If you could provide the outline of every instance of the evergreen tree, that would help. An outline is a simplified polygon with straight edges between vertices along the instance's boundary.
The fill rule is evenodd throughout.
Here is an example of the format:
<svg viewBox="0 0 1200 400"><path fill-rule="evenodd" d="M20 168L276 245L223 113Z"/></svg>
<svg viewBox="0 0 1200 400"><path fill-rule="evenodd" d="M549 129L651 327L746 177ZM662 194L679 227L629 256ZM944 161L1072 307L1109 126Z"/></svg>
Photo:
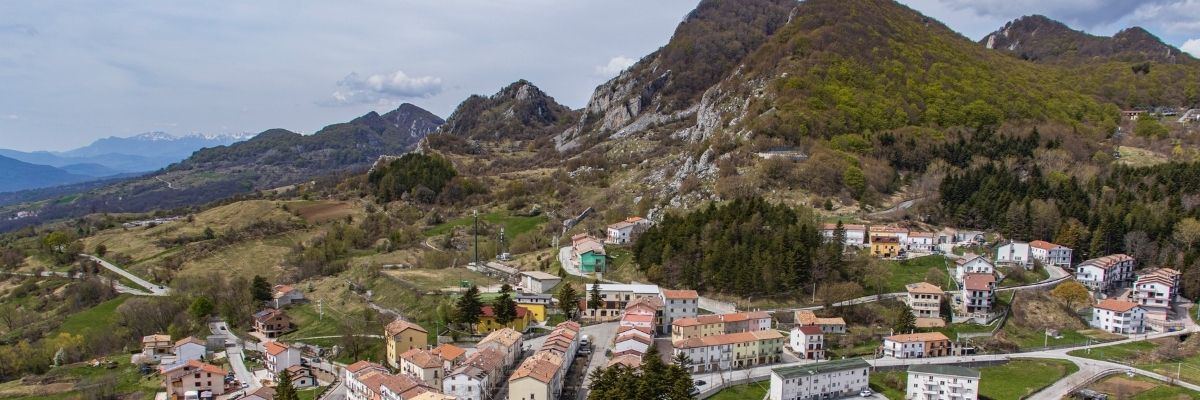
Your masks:
<svg viewBox="0 0 1200 400"><path fill-rule="evenodd" d="M278 374L278 383L275 389L274 400L298 400L299 398L295 388L292 383L290 374L286 369Z"/></svg>
<svg viewBox="0 0 1200 400"><path fill-rule="evenodd" d="M457 306L458 322L466 325L472 327L479 322L482 311L482 302L480 298L480 291L476 285L472 285L458 300Z"/></svg>
<svg viewBox="0 0 1200 400"><path fill-rule="evenodd" d="M690 368L692 361L688 355L682 352L678 352L673 359L673 364L685 368Z"/></svg>
<svg viewBox="0 0 1200 400"><path fill-rule="evenodd" d="M899 334L911 332L916 329L916 321L911 308L906 304L900 302L900 306L897 310L897 314L893 325L896 334Z"/></svg>
<svg viewBox="0 0 1200 400"><path fill-rule="evenodd" d="M559 302L559 306L564 315L569 319L574 317L578 310L579 295L575 288L566 282L563 282L557 293L557 299Z"/></svg>
<svg viewBox="0 0 1200 400"><path fill-rule="evenodd" d="M590 293L587 303L588 308L592 310L594 313L604 305L604 302L601 297L599 289L600 282L596 279L594 279Z"/></svg>
<svg viewBox="0 0 1200 400"><path fill-rule="evenodd" d="M257 301L267 301L272 300L273 296L271 284L266 279L261 276L255 275L252 282L251 290L253 299Z"/></svg>
<svg viewBox="0 0 1200 400"><path fill-rule="evenodd" d="M512 288L509 284L504 284L501 289L500 296L495 299L492 305L496 318L497 322L503 325L507 325L517 318L517 305L511 296Z"/></svg>

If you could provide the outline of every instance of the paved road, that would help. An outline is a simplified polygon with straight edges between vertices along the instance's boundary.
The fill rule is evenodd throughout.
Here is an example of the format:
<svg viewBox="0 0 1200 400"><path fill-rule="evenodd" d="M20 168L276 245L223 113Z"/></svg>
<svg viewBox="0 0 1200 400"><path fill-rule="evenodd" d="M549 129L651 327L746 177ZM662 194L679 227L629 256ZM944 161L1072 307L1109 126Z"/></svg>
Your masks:
<svg viewBox="0 0 1200 400"><path fill-rule="evenodd" d="M245 389L244 393L252 392L261 386L245 365L243 355L243 350L242 343L244 342L230 331L226 322L222 321L209 323L209 328L213 335L225 336L225 347L227 356L236 378L241 382L249 383L249 388Z"/></svg>
<svg viewBox="0 0 1200 400"><path fill-rule="evenodd" d="M101 281L112 285L115 290L119 293L128 294L138 296L155 296L155 294L138 289L128 287L117 281L104 276L97 276ZM36 277L48 277L72 279L82 279L87 276L82 273L78 273L73 276L65 272L44 271L38 274L13 272L4 272L1 274L10 275Z"/></svg>
<svg viewBox="0 0 1200 400"><path fill-rule="evenodd" d="M86 257L96 262L105 268L126 278L143 287L149 291L151 295L158 296L165 296L169 295L170 289L164 286L152 283L116 266L116 265L97 257L87 254L80 254L80 256Z"/></svg>

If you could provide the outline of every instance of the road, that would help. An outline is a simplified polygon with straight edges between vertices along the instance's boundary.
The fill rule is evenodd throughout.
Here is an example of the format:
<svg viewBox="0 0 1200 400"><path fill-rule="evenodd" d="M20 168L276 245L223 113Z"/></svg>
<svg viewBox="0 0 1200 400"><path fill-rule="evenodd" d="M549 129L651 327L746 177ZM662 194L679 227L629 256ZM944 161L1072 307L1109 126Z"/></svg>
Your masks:
<svg viewBox="0 0 1200 400"><path fill-rule="evenodd" d="M155 294L139 289L131 288L124 285L120 282L104 276L97 276L101 281L112 285L115 290L119 293L140 296L155 296ZM82 273L78 273L73 276L64 272L44 271L38 274L14 272L3 272L2 274L19 276L38 277L49 277L71 279L84 279L86 275Z"/></svg>
<svg viewBox="0 0 1200 400"><path fill-rule="evenodd" d="M899 210L905 210L910 208L914 205L916 201L923 199L924 198L915 198L902 201L898 203L892 207L881 211L873 212L868 214L869 217L875 217L879 216Z"/></svg>
<svg viewBox="0 0 1200 400"><path fill-rule="evenodd" d="M170 291L167 287L149 282L125 270L120 268L113 264L100 258L87 254L80 254L80 256L86 257L96 262L105 268L119 275L132 281L148 290L151 295L158 296L168 296Z"/></svg>
<svg viewBox="0 0 1200 400"><path fill-rule="evenodd" d="M226 322L220 321L209 323L209 328L213 335L221 336L225 336L225 349L227 356L236 378L241 382L248 383L250 386L241 393L249 393L261 386L247 368L244 363L242 342L244 342L230 331ZM230 398L234 397L230 394Z"/></svg>
<svg viewBox="0 0 1200 400"><path fill-rule="evenodd" d="M583 335L588 335L592 344L593 355L587 369L583 385L585 389L590 383L591 372L602 367L607 363L608 359L605 355L615 339L618 322L614 321L591 325L583 326L581 330ZM525 342L525 347L534 350L540 348L549 335L531 339Z"/></svg>

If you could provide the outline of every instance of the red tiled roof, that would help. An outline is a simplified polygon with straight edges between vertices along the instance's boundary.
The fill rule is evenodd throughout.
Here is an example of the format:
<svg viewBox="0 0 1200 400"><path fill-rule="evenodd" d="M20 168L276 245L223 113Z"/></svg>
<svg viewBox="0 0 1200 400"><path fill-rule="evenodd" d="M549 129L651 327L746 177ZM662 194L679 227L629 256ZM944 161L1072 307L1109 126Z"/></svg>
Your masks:
<svg viewBox="0 0 1200 400"><path fill-rule="evenodd" d="M926 333L916 333L896 335L886 337L885 340L896 342L921 342L944 341L949 341L949 338L940 332L928 332Z"/></svg>
<svg viewBox="0 0 1200 400"><path fill-rule="evenodd" d="M698 299L698 292L694 290L673 290L665 289L661 291L666 299Z"/></svg>
<svg viewBox="0 0 1200 400"><path fill-rule="evenodd" d="M289 349L287 346L278 342L268 342L263 345L266 353L273 355L277 355Z"/></svg>
<svg viewBox="0 0 1200 400"><path fill-rule="evenodd" d="M972 273L966 275L964 278L964 285L967 290L979 291L990 290L995 282L995 276L989 273Z"/></svg>
<svg viewBox="0 0 1200 400"><path fill-rule="evenodd" d="M446 360L453 360L457 359L465 354L466 350L451 344L441 344L430 351L434 354Z"/></svg>
<svg viewBox="0 0 1200 400"><path fill-rule="evenodd" d="M420 368L425 369L439 368L443 366L445 361L441 357L419 348L413 348L399 355L401 359L413 364Z"/></svg>
<svg viewBox="0 0 1200 400"><path fill-rule="evenodd" d="M369 368L380 369L385 369L382 365L368 361L363 360L353 363L346 367L346 370L353 374L354 374Z"/></svg>
<svg viewBox="0 0 1200 400"><path fill-rule="evenodd" d="M398 319L387 325L385 331L389 336L393 336L403 332L404 330L413 329L423 333L428 333L425 329L420 326L410 322Z"/></svg>
<svg viewBox="0 0 1200 400"><path fill-rule="evenodd" d="M1063 247L1056 244L1041 240L1034 240L1028 244L1032 247L1044 250L1052 250L1061 247Z"/></svg>
<svg viewBox="0 0 1200 400"><path fill-rule="evenodd" d="M935 285L925 282L919 282L906 285L906 289L908 293L929 294L936 294L940 295L943 294L943 290L939 287Z"/></svg>
<svg viewBox="0 0 1200 400"><path fill-rule="evenodd" d="M800 332L806 335L814 335L823 334L819 326L813 325L804 325L797 328Z"/></svg>
<svg viewBox="0 0 1200 400"><path fill-rule="evenodd" d="M1130 310L1138 306L1136 303L1121 300L1111 299L1106 299L1098 303L1095 307L1096 308L1122 313Z"/></svg>
<svg viewBox="0 0 1200 400"><path fill-rule="evenodd" d="M1133 260L1130 256L1123 254L1115 254L1102 257L1086 260L1078 265L1077 268L1088 266L1093 266L1105 270L1107 270L1120 263Z"/></svg>

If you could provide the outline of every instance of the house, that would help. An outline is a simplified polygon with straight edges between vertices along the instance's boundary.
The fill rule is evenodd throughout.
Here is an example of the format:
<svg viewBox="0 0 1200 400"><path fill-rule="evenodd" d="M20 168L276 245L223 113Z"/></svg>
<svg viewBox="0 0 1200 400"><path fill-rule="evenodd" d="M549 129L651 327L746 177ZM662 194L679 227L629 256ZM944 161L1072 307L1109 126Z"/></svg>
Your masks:
<svg viewBox="0 0 1200 400"><path fill-rule="evenodd" d="M492 348L485 348L481 347L479 351L470 356L460 365L445 376L442 386L442 392L461 400L487 400L491 398L491 393L496 386L505 379L503 372L505 355Z"/></svg>
<svg viewBox="0 0 1200 400"><path fill-rule="evenodd" d="M169 335L162 334L146 335L142 339L142 358L152 362L157 362L161 361L163 356L171 356L173 349L173 344Z"/></svg>
<svg viewBox="0 0 1200 400"><path fill-rule="evenodd" d="M290 367L302 364L301 352L298 348L278 342L267 342L263 344L263 357L264 365L268 373L268 377L273 380L277 380L278 374Z"/></svg>
<svg viewBox="0 0 1200 400"><path fill-rule="evenodd" d="M516 369L509 379L509 399L516 400L547 400L558 399L561 393L563 377L562 366L564 362L562 355L547 351L538 351L528 358Z"/></svg>
<svg viewBox="0 0 1200 400"><path fill-rule="evenodd" d="M747 312L723 314L713 314L699 315L695 317L678 319L674 321L672 329L672 341L701 337L715 336L726 334L768 330L772 328L773 321L769 313L760 311L758 312Z"/></svg>
<svg viewBox="0 0 1200 400"><path fill-rule="evenodd" d="M286 369L293 386L294 388L306 388L318 386L318 383L311 368L303 365L294 365Z"/></svg>
<svg viewBox="0 0 1200 400"><path fill-rule="evenodd" d="M184 363L191 360L204 360L207 356L207 342L190 336L175 342L173 349L174 359L173 363Z"/></svg>
<svg viewBox="0 0 1200 400"><path fill-rule="evenodd" d="M906 399L915 400L978 400L979 394L980 372L975 369L950 365L931 365L910 365L907 370Z"/></svg>
<svg viewBox="0 0 1200 400"><path fill-rule="evenodd" d="M605 366L605 368L611 368L619 365L626 368L635 369L635 370L640 368L642 364L642 356L631 354L620 354L611 358Z"/></svg>
<svg viewBox="0 0 1200 400"><path fill-rule="evenodd" d="M346 388L346 398L350 400L401 400L413 398L423 393L436 391L435 389L409 376L401 374L391 374L380 365L363 361L359 361L346 367L343 381Z"/></svg>
<svg viewBox="0 0 1200 400"><path fill-rule="evenodd" d="M967 253L955 261L955 266L954 279L961 287L963 280L966 274L992 274L995 270L994 264L986 258L972 253Z"/></svg>
<svg viewBox="0 0 1200 400"><path fill-rule="evenodd" d="M907 295L904 300L906 305L909 307L916 321L918 327L937 327L944 326L944 321L940 314L941 304L944 293L940 287L926 282L919 282L906 285L906 289Z"/></svg>
<svg viewBox="0 0 1200 400"><path fill-rule="evenodd" d="M893 234L887 233L876 233L872 232L870 238L870 254L876 257L888 258L898 256L902 251L899 238Z"/></svg>
<svg viewBox="0 0 1200 400"><path fill-rule="evenodd" d="M521 277L521 287L531 293L545 293L550 291L554 288L561 282L562 278L556 275L540 271L525 271L520 273Z"/></svg>
<svg viewBox="0 0 1200 400"><path fill-rule="evenodd" d="M1030 244L1025 242L1011 241L1008 243L997 247L995 259L996 263L1001 264L1016 265L1025 268L1031 268L1033 264L1033 258Z"/></svg>
<svg viewBox="0 0 1200 400"><path fill-rule="evenodd" d="M584 305L582 315L585 317L600 321L607 321L619 319L630 301L644 297L651 297L660 298L661 292L658 286L654 285L632 284L599 284L598 290L602 303L600 308L594 310L586 307L587 301L591 299L594 284L585 284L584 299L580 302Z"/></svg>
<svg viewBox="0 0 1200 400"><path fill-rule="evenodd" d="M1075 279L1094 292L1103 293L1123 287L1133 282L1135 261L1132 257L1124 254L1115 254L1084 261L1076 266Z"/></svg>
<svg viewBox="0 0 1200 400"><path fill-rule="evenodd" d="M606 271L607 257L603 242L589 235L583 234L572 237L572 257L571 261L580 271L585 273L602 272Z"/></svg>
<svg viewBox="0 0 1200 400"><path fill-rule="evenodd" d="M275 395L275 389L272 387L268 387L264 386L259 388L253 392L242 398L242 400L273 400Z"/></svg>
<svg viewBox="0 0 1200 400"><path fill-rule="evenodd" d="M853 358L772 369L768 394L769 400L826 399L836 399L854 396L868 388L871 365L861 358Z"/></svg>
<svg viewBox="0 0 1200 400"><path fill-rule="evenodd" d="M846 333L846 324L843 318L839 317L817 317L813 311L809 310L797 310L794 315L794 320L797 325L811 325L819 327L824 334L842 334Z"/></svg>
<svg viewBox="0 0 1200 400"><path fill-rule="evenodd" d="M634 354L639 356L646 353L649 347L653 342L654 335L652 329L642 327L626 326L619 326L612 350L612 354Z"/></svg>
<svg viewBox="0 0 1200 400"><path fill-rule="evenodd" d="M397 319L385 326L386 352L386 362L394 368L400 368L400 364L399 355L414 348L425 348L428 344L428 332L423 328L413 323L399 319Z"/></svg>
<svg viewBox="0 0 1200 400"><path fill-rule="evenodd" d="M634 299L627 304L619 322L619 326L639 326L649 328L656 332L662 332L666 329L663 326L663 315L664 301L659 297L648 296Z"/></svg>
<svg viewBox="0 0 1200 400"><path fill-rule="evenodd" d="M693 338L673 341L673 357L686 356L693 361L690 367L693 373L743 368L779 362L785 338L778 330L770 330L735 333Z"/></svg>
<svg viewBox="0 0 1200 400"><path fill-rule="evenodd" d="M196 360L191 360L172 366L162 368L160 372L163 378L167 394L173 398L183 398L189 392L195 392L203 399L212 399L225 393L225 384L224 379L227 372L222 368Z"/></svg>
<svg viewBox="0 0 1200 400"><path fill-rule="evenodd" d="M619 245L631 243L636 240L637 236L653 225L652 221L639 217L630 217L622 221L609 225L606 230L606 243Z"/></svg>
<svg viewBox="0 0 1200 400"><path fill-rule="evenodd" d="M500 366L506 368L509 366L514 365L521 354L523 342L522 334L511 328L504 328L495 331L483 338L476 346L479 350L488 349L492 349L498 354L502 355Z"/></svg>
<svg viewBox="0 0 1200 400"><path fill-rule="evenodd" d="M675 320L682 318L687 318L696 317L698 312L698 302L699 296L696 290L671 290L665 289L661 291L664 302L663 315L663 319L662 323L667 333L669 333Z"/></svg>
<svg viewBox="0 0 1200 400"><path fill-rule="evenodd" d="M1039 260L1043 265L1054 266L1065 268L1070 268L1072 262L1073 252L1071 248L1040 240L1036 240L1029 243L1031 250L1031 257L1036 260Z"/></svg>
<svg viewBox="0 0 1200 400"><path fill-rule="evenodd" d="M441 389L447 362L439 356L422 349L414 348L405 352L400 355L400 372L422 381L429 385Z"/></svg>
<svg viewBox="0 0 1200 400"><path fill-rule="evenodd" d="M968 273L965 277L961 293L962 299L962 306L964 313L973 315L986 314L990 313L992 307L995 301L996 280L994 275L990 273Z"/></svg>
<svg viewBox="0 0 1200 400"><path fill-rule="evenodd" d="M866 238L866 226L857 224L844 224L843 229L845 233L845 246L851 246L862 247L867 243ZM822 233L824 240L829 241L834 240L837 224L831 223L827 223L822 225Z"/></svg>
<svg viewBox="0 0 1200 400"><path fill-rule="evenodd" d="M530 322L536 322L546 321L552 305L556 300L552 296L538 293L520 293L513 297L517 305L526 309L530 314Z"/></svg>
<svg viewBox="0 0 1200 400"><path fill-rule="evenodd" d="M1135 334L1144 333L1146 313L1144 308L1133 302L1109 298L1101 301L1092 308L1092 318L1089 322L1090 326L1109 332L1119 334Z"/></svg>
<svg viewBox="0 0 1200 400"><path fill-rule="evenodd" d="M269 308L260 311L253 316L253 328L267 338L275 338L291 330L292 326L290 319L283 310Z"/></svg>
<svg viewBox="0 0 1200 400"><path fill-rule="evenodd" d="M497 319L493 305L482 306L479 322L475 327L476 332L480 334L492 332L506 327L514 329L519 332L524 332L527 328L531 318L528 310L522 306L517 305L515 319L506 324L501 324Z"/></svg>
<svg viewBox="0 0 1200 400"><path fill-rule="evenodd" d="M949 356L952 352L951 341L941 332L929 332L927 333L916 333L892 335L884 338L881 346L883 355L898 358L923 358Z"/></svg>
<svg viewBox="0 0 1200 400"><path fill-rule="evenodd" d="M814 360L825 360L824 334L819 327L812 325L806 325L804 326L797 326L793 328L790 334L790 345L796 355L803 359Z"/></svg>
<svg viewBox="0 0 1200 400"><path fill-rule="evenodd" d="M931 252L935 250L936 246L936 234L932 232L916 231L910 231L908 234L907 241L904 245L906 250L920 252Z"/></svg>
<svg viewBox="0 0 1200 400"><path fill-rule="evenodd" d="M432 392L427 392L405 400L456 400L459 399L455 396Z"/></svg>
<svg viewBox="0 0 1200 400"><path fill-rule="evenodd" d="M305 301L304 295L300 290L288 285L275 285L272 300L274 307L278 309L288 305L299 303Z"/></svg>
<svg viewBox="0 0 1200 400"><path fill-rule="evenodd" d="M874 226L870 226L868 230L868 236L880 235L896 237L900 243L907 243L910 231L906 228L892 226L876 225Z"/></svg>
<svg viewBox="0 0 1200 400"><path fill-rule="evenodd" d="M430 350L431 353L443 359L445 363L444 369L449 370L462 363L465 359L466 350L455 345L446 343L447 344L442 344Z"/></svg>
<svg viewBox="0 0 1200 400"><path fill-rule="evenodd" d="M1134 284L1132 298L1145 312L1148 319L1163 321L1167 320L1172 311L1177 298L1181 275L1178 271L1168 268L1154 268L1140 272Z"/></svg>

